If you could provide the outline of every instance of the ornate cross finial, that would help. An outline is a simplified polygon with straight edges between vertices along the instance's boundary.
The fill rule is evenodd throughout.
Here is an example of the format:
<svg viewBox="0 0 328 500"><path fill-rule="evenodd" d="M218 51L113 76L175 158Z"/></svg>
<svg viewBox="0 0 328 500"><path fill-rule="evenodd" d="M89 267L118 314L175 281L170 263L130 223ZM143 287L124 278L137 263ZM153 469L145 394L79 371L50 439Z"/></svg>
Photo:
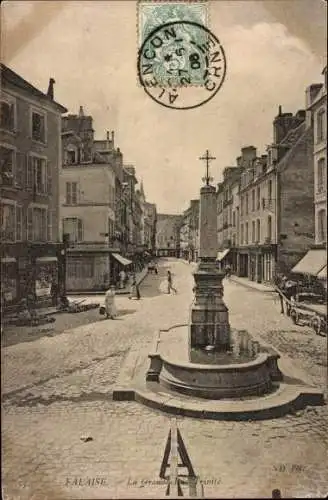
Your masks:
<svg viewBox="0 0 328 500"><path fill-rule="evenodd" d="M207 184L205 185L209 185L212 180L213 182L213 177L210 177L209 172L209 162L216 159L216 157L211 157L208 150L207 149L205 155L199 158L201 160L205 160L206 162L206 173L205 177L202 178L203 182Z"/></svg>

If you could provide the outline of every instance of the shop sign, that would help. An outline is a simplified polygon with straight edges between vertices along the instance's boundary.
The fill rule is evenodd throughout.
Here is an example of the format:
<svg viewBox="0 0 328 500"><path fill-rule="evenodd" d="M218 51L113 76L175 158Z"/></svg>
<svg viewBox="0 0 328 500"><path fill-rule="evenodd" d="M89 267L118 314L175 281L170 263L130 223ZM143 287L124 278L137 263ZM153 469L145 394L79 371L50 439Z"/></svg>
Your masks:
<svg viewBox="0 0 328 500"><path fill-rule="evenodd" d="M44 280L36 280L35 287L36 296L39 297L50 296L51 294L51 284Z"/></svg>

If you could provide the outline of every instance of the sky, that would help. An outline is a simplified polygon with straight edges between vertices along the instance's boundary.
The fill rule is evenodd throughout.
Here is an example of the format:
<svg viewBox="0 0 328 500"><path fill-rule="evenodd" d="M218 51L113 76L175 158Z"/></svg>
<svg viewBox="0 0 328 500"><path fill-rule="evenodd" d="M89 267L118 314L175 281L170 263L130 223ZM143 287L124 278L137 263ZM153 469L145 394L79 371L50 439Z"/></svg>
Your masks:
<svg viewBox="0 0 328 500"><path fill-rule="evenodd" d="M135 165L138 179L143 181L147 201L156 203L159 213L178 214L188 207L190 199L198 198L205 169L199 158L208 149L216 158L211 165L211 173L216 183L221 181L224 167L234 165L242 146L255 145L259 154L264 154L266 146L272 142L272 122L281 104L284 112L294 112L305 107L305 89L309 84L323 82L321 71L326 63L326 3L322 0L243 0L216 0L209 3L209 28L219 39L224 48L227 61L227 72L224 84L214 98L204 105L192 110L175 110L164 108L149 97L137 81L136 64L138 43L137 30L137 4L134 0L106 1L27 1L5 0L1 5L2 61L36 87L46 92L50 76L55 78L55 100L76 114L82 104L86 114L93 115L96 138L105 138L107 130L114 130L116 146L121 148L124 163Z"/></svg>

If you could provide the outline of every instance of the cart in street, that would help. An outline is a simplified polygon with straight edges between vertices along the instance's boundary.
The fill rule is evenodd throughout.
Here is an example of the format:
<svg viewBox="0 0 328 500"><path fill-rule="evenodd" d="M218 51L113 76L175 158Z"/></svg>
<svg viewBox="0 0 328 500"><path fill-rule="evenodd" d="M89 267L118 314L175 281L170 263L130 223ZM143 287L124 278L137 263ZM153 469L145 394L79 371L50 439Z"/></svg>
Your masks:
<svg viewBox="0 0 328 500"><path fill-rule="evenodd" d="M294 324L301 325L307 325L311 326L315 333L319 335L327 335L327 304L322 296L312 293L301 293L296 296L295 300L288 301L290 309L290 316Z"/></svg>

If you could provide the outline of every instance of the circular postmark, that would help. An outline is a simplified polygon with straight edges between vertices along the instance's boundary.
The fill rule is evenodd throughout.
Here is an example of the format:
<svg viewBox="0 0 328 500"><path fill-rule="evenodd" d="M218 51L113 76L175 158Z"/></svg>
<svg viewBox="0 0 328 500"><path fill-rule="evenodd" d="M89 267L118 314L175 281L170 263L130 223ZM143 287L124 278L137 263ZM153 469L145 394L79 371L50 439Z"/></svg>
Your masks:
<svg viewBox="0 0 328 500"><path fill-rule="evenodd" d="M148 34L143 42L138 55L138 72L139 80L145 91L156 102L166 107L174 109L192 109L204 104L214 97L223 84L226 72L226 62L224 50L217 37L207 28L195 22L187 21L175 21L161 25Z"/></svg>

